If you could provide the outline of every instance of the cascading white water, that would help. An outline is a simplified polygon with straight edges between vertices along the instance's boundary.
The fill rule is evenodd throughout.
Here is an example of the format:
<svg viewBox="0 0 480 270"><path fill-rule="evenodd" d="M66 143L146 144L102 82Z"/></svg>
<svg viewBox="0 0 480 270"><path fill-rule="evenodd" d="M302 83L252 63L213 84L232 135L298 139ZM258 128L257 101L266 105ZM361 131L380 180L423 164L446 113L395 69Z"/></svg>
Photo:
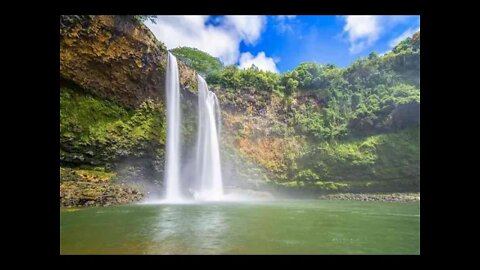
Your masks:
<svg viewBox="0 0 480 270"><path fill-rule="evenodd" d="M199 75L197 75L198 83L198 129L195 178L193 182L193 188L188 189L193 191L195 199L202 200L221 200L223 197L223 187L220 158L219 145L219 138L221 125L220 108L218 100L215 94L208 90L207 82ZM166 201L171 202L178 202L186 200L182 194L182 181L180 175L180 160L181 147L180 140L181 136L180 131L181 124L180 99L180 87L177 60L170 52L168 56L166 81L167 121L166 156L164 178L166 189Z"/></svg>
<svg viewBox="0 0 480 270"><path fill-rule="evenodd" d="M179 167L180 161L180 151L181 147L180 142L180 129L181 123L180 100L179 78L177 62L176 58L169 51L167 64L166 85L167 113L167 127L166 150L166 158L164 174L164 180L166 187L166 201L180 201L183 199L181 191L180 178L180 171Z"/></svg>
<svg viewBox="0 0 480 270"><path fill-rule="evenodd" d="M217 97L213 92L209 91L206 81L199 75L197 75L198 83L198 128L196 166L197 183L194 195L195 199L206 200L219 200L223 198L223 184L221 170L219 147L220 124L220 109Z"/></svg>

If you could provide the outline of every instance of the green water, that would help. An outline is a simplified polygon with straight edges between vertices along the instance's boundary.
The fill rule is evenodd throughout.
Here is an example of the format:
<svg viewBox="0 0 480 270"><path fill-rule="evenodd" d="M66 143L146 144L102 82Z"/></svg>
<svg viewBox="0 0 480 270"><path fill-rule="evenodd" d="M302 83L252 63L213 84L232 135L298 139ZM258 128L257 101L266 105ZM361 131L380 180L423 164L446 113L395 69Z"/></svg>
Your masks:
<svg viewBox="0 0 480 270"><path fill-rule="evenodd" d="M244 203L215 203L176 205L135 205L98 208L86 208L75 211L64 209L60 211L60 240L61 254L419 254L419 238L420 216L418 202L374 202L307 200L285 200L287 201Z"/></svg>

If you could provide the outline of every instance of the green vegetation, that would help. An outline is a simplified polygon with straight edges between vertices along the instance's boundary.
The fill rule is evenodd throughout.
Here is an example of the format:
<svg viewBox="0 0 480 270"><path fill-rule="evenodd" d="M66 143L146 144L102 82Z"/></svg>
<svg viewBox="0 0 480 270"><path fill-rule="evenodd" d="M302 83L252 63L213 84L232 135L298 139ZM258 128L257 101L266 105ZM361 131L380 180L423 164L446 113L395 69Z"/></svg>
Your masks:
<svg viewBox="0 0 480 270"><path fill-rule="evenodd" d="M391 52L382 57L372 53L368 58L356 60L350 67L341 69L329 64L325 65L314 63L303 63L292 71L281 75L263 71L253 68L242 70L235 66L227 67L220 72L211 74L208 78L208 82L213 85L218 85L231 93L229 97L234 98L235 93L229 90L241 91L245 89L254 88L258 91L270 94L274 92L286 99L292 95L298 99L302 96L310 96L309 100L289 108L295 116L296 130L315 139L339 139L349 135L369 135L398 130L419 125L419 109L420 101L419 78L419 34L402 42Z"/></svg>
<svg viewBox="0 0 480 270"><path fill-rule="evenodd" d="M316 145L312 145L312 149L297 161L300 169L304 168L313 170L317 176L310 175L310 178L315 180L324 179L339 181L359 181L376 179L379 180L388 180L407 179L411 181L405 184L418 185L420 165L419 129L415 128L396 133L377 135L345 141L321 142Z"/></svg>
<svg viewBox="0 0 480 270"><path fill-rule="evenodd" d="M87 169L85 168L73 168L75 169L60 167L60 177L61 181L75 181L98 182L107 182L112 180L116 175L116 173L107 171L102 167L91 167Z"/></svg>
<svg viewBox="0 0 480 270"><path fill-rule="evenodd" d="M180 47L170 50L174 55L188 66L195 70L203 76L207 76L207 75L221 71L224 67L222 62L217 58L215 58L206 53L195 48L184 47Z"/></svg>
<svg viewBox="0 0 480 270"><path fill-rule="evenodd" d="M397 44L392 51L381 56L374 53L343 68L327 64L303 63L290 72L279 74L260 70L254 66L248 69L240 69L234 65L225 67L220 60L196 49L182 47L171 51L178 59L204 76L222 105L222 158L232 165L232 175L244 181L235 185L247 187L272 186L280 189L307 190L315 192L419 191L420 173L420 33ZM75 175L101 182L120 179L125 175L137 179L149 179L154 182L161 178L166 135L165 106L159 101L147 100L136 109L128 109L109 101L63 87L60 92L60 154L62 167L75 167ZM186 150L194 147L197 119L194 111L196 99L187 95L182 105L183 123L182 141ZM68 179L69 175L61 171L62 179ZM128 166L122 166L122 162L127 161ZM145 16L137 20L150 19Z"/></svg>
<svg viewBox="0 0 480 270"><path fill-rule="evenodd" d="M114 162L128 156L141 156L151 152L156 148L154 155L162 155L166 136L164 108L162 104L147 100L138 108L134 110L129 110L114 103L68 89L63 87L60 92L60 124L61 160L68 163L74 163L78 165L104 165L108 162Z"/></svg>
<svg viewBox="0 0 480 270"><path fill-rule="evenodd" d="M221 71L210 74L207 78L207 83L214 85L219 85L225 88L231 88L237 90L248 88L254 88L263 91L271 93L275 90L279 90L279 80L280 76L276 73L265 71L259 69L254 66L248 69L239 69L237 66L233 65L227 67Z"/></svg>
<svg viewBox="0 0 480 270"><path fill-rule="evenodd" d="M147 20L149 20L153 23L156 24L156 23L155 19L156 15L133 15L134 19L139 20L137 21L143 22Z"/></svg>
<svg viewBox="0 0 480 270"><path fill-rule="evenodd" d="M248 114L243 123L231 124L236 130L236 142L242 153L267 171L269 182L280 187L306 188L330 192L345 192L371 190L396 190L415 191L419 190L420 152L419 137L420 113L419 64L420 52L419 43L420 35L416 35L401 42L390 52L382 56L372 53L366 58L357 60L346 68L339 68L329 64L303 63L293 70L281 75L252 68L244 70L231 66L209 76L208 80L219 96L222 106L234 113ZM304 147L288 148L285 143L300 135L305 141Z"/></svg>

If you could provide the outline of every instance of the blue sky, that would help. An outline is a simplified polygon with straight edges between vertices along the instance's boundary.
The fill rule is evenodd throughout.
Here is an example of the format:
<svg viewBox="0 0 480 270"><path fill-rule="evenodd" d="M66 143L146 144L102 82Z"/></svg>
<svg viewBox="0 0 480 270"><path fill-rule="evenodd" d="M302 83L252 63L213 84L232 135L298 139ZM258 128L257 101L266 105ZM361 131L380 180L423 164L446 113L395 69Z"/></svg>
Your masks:
<svg viewBox="0 0 480 270"><path fill-rule="evenodd" d="M195 47L221 59L224 63L237 65L241 68L247 68L254 64L262 69L282 73L293 69L303 62L317 62L323 64L329 63L342 67L347 66L360 57L364 57L373 51L381 54L391 50L395 44L420 29L420 16L302 16L158 16L155 24L145 22L159 40L163 41L169 49L181 46Z"/></svg>

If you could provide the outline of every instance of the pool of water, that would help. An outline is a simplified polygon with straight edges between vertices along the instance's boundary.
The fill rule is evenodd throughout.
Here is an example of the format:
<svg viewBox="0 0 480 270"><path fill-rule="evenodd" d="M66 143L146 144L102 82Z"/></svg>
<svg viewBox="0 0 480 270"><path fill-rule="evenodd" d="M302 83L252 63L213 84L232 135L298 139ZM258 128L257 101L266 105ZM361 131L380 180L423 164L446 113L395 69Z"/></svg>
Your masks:
<svg viewBox="0 0 480 270"><path fill-rule="evenodd" d="M419 254L420 208L420 202L376 202L309 200L284 200L265 202L227 202L192 204L141 204L100 208L60 209L60 244L61 254Z"/></svg>

